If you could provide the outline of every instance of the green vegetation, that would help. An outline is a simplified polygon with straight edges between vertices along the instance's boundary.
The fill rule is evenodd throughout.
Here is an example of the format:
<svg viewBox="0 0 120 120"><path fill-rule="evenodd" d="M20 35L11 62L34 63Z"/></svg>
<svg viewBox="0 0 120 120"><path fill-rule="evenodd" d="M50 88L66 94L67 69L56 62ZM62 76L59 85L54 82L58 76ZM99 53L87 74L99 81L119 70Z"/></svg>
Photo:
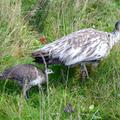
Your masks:
<svg viewBox="0 0 120 120"><path fill-rule="evenodd" d="M72 116L73 120L120 120L120 59L119 61L120 56L119 51L120 53L119 45L114 47L110 55L100 64L96 70L91 71L90 78L83 83L80 82L79 73L79 66L75 68L71 68L69 73L67 76L68 70L63 66L50 66L55 70L55 74L50 76L48 86L43 86L43 90L40 90L36 87L31 89L30 94L30 98L28 102L26 102L21 94L21 90L16 83L14 83L11 81L0 81L0 120L70 120ZM46 36L47 41L50 42L62 36L74 31L84 28L92 27L104 31L112 31L114 27L115 22L119 19L120 13L120 0L54 0L46 0L46 4L40 8L37 12L35 16L27 19L26 20L25 16L29 10L33 7L37 0L1 0L0 3L0 57L0 71L2 71L7 67L22 63L32 63L32 59L29 54L35 49L43 46L37 41L41 35ZM75 112L71 115L64 112L64 108L67 103L71 103L75 109Z"/></svg>

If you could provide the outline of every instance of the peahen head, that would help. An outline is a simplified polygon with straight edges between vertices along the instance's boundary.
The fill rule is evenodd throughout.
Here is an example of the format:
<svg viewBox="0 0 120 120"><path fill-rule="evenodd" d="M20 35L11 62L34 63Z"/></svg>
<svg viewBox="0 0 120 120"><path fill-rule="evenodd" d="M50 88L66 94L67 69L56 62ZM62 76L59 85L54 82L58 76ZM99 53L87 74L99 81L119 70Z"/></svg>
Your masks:
<svg viewBox="0 0 120 120"><path fill-rule="evenodd" d="M116 22L115 26L115 30L118 32L120 32L120 20Z"/></svg>

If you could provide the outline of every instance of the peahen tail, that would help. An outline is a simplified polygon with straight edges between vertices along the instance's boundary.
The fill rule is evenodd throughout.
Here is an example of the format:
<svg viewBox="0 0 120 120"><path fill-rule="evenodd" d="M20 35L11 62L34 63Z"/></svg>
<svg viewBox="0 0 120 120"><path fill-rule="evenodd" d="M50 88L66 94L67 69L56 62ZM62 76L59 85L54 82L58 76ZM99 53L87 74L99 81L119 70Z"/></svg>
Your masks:
<svg viewBox="0 0 120 120"><path fill-rule="evenodd" d="M58 59L54 59L48 56L50 55L48 53L44 53L40 51L36 51L32 53L32 57L34 58L34 62L41 63L39 64L44 64L44 59L46 63L49 64L61 64L61 63Z"/></svg>

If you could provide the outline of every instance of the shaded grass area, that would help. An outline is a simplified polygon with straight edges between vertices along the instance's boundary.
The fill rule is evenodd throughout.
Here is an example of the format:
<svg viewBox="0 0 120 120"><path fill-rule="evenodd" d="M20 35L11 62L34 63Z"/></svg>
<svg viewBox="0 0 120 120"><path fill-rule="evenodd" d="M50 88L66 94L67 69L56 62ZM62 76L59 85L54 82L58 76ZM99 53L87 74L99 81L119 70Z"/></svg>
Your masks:
<svg viewBox="0 0 120 120"><path fill-rule="evenodd" d="M54 71L55 73L49 77L49 81L48 86L43 86L42 90L40 90L36 87L30 90L30 98L28 102L24 100L23 96L21 94L21 89L15 82L11 81L0 81L0 120L41 120L70 120L72 115L73 120L120 120L120 61L119 46L112 49L112 51L108 58L101 62L96 70L91 71L90 76L84 83L80 82L79 66L70 69L69 74L67 68L63 66L50 66ZM2 0L0 6L0 51L0 71L4 70L4 68L9 67L16 64L23 63L32 63L32 59L30 56L31 51L42 46L37 40L41 34L46 36L48 43L56 39L73 31L78 30L83 28L92 27L100 30L107 31L112 31L114 27L115 22L119 19L120 13L120 2L116 0L106 1L108 0L95 0L91 1L85 0L62 0L58 1L50 0L47 9L50 8L47 12L46 17L41 18L44 13L45 8L40 10L40 12L36 13L37 19L33 17L30 20L30 24L24 20L24 14L32 8L36 1L29 0L27 1L22 0L22 2L19 0ZM64 107L70 102L75 109L75 112L71 115L64 112ZM35 31L35 30L39 30L39 33Z"/></svg>

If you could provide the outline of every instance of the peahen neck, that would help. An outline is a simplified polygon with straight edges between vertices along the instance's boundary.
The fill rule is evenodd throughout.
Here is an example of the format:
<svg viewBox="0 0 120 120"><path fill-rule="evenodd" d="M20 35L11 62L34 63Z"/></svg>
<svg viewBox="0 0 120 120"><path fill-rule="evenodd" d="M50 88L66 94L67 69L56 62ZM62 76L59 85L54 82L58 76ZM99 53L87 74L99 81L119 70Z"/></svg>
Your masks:
<svg viewBox="0 0 120 120"><path fill-rule="evenodd" d="M113 46L119 42L120 40L120 32L116 30L115 29L112 33L111 44L111 46Z"/></svg>

